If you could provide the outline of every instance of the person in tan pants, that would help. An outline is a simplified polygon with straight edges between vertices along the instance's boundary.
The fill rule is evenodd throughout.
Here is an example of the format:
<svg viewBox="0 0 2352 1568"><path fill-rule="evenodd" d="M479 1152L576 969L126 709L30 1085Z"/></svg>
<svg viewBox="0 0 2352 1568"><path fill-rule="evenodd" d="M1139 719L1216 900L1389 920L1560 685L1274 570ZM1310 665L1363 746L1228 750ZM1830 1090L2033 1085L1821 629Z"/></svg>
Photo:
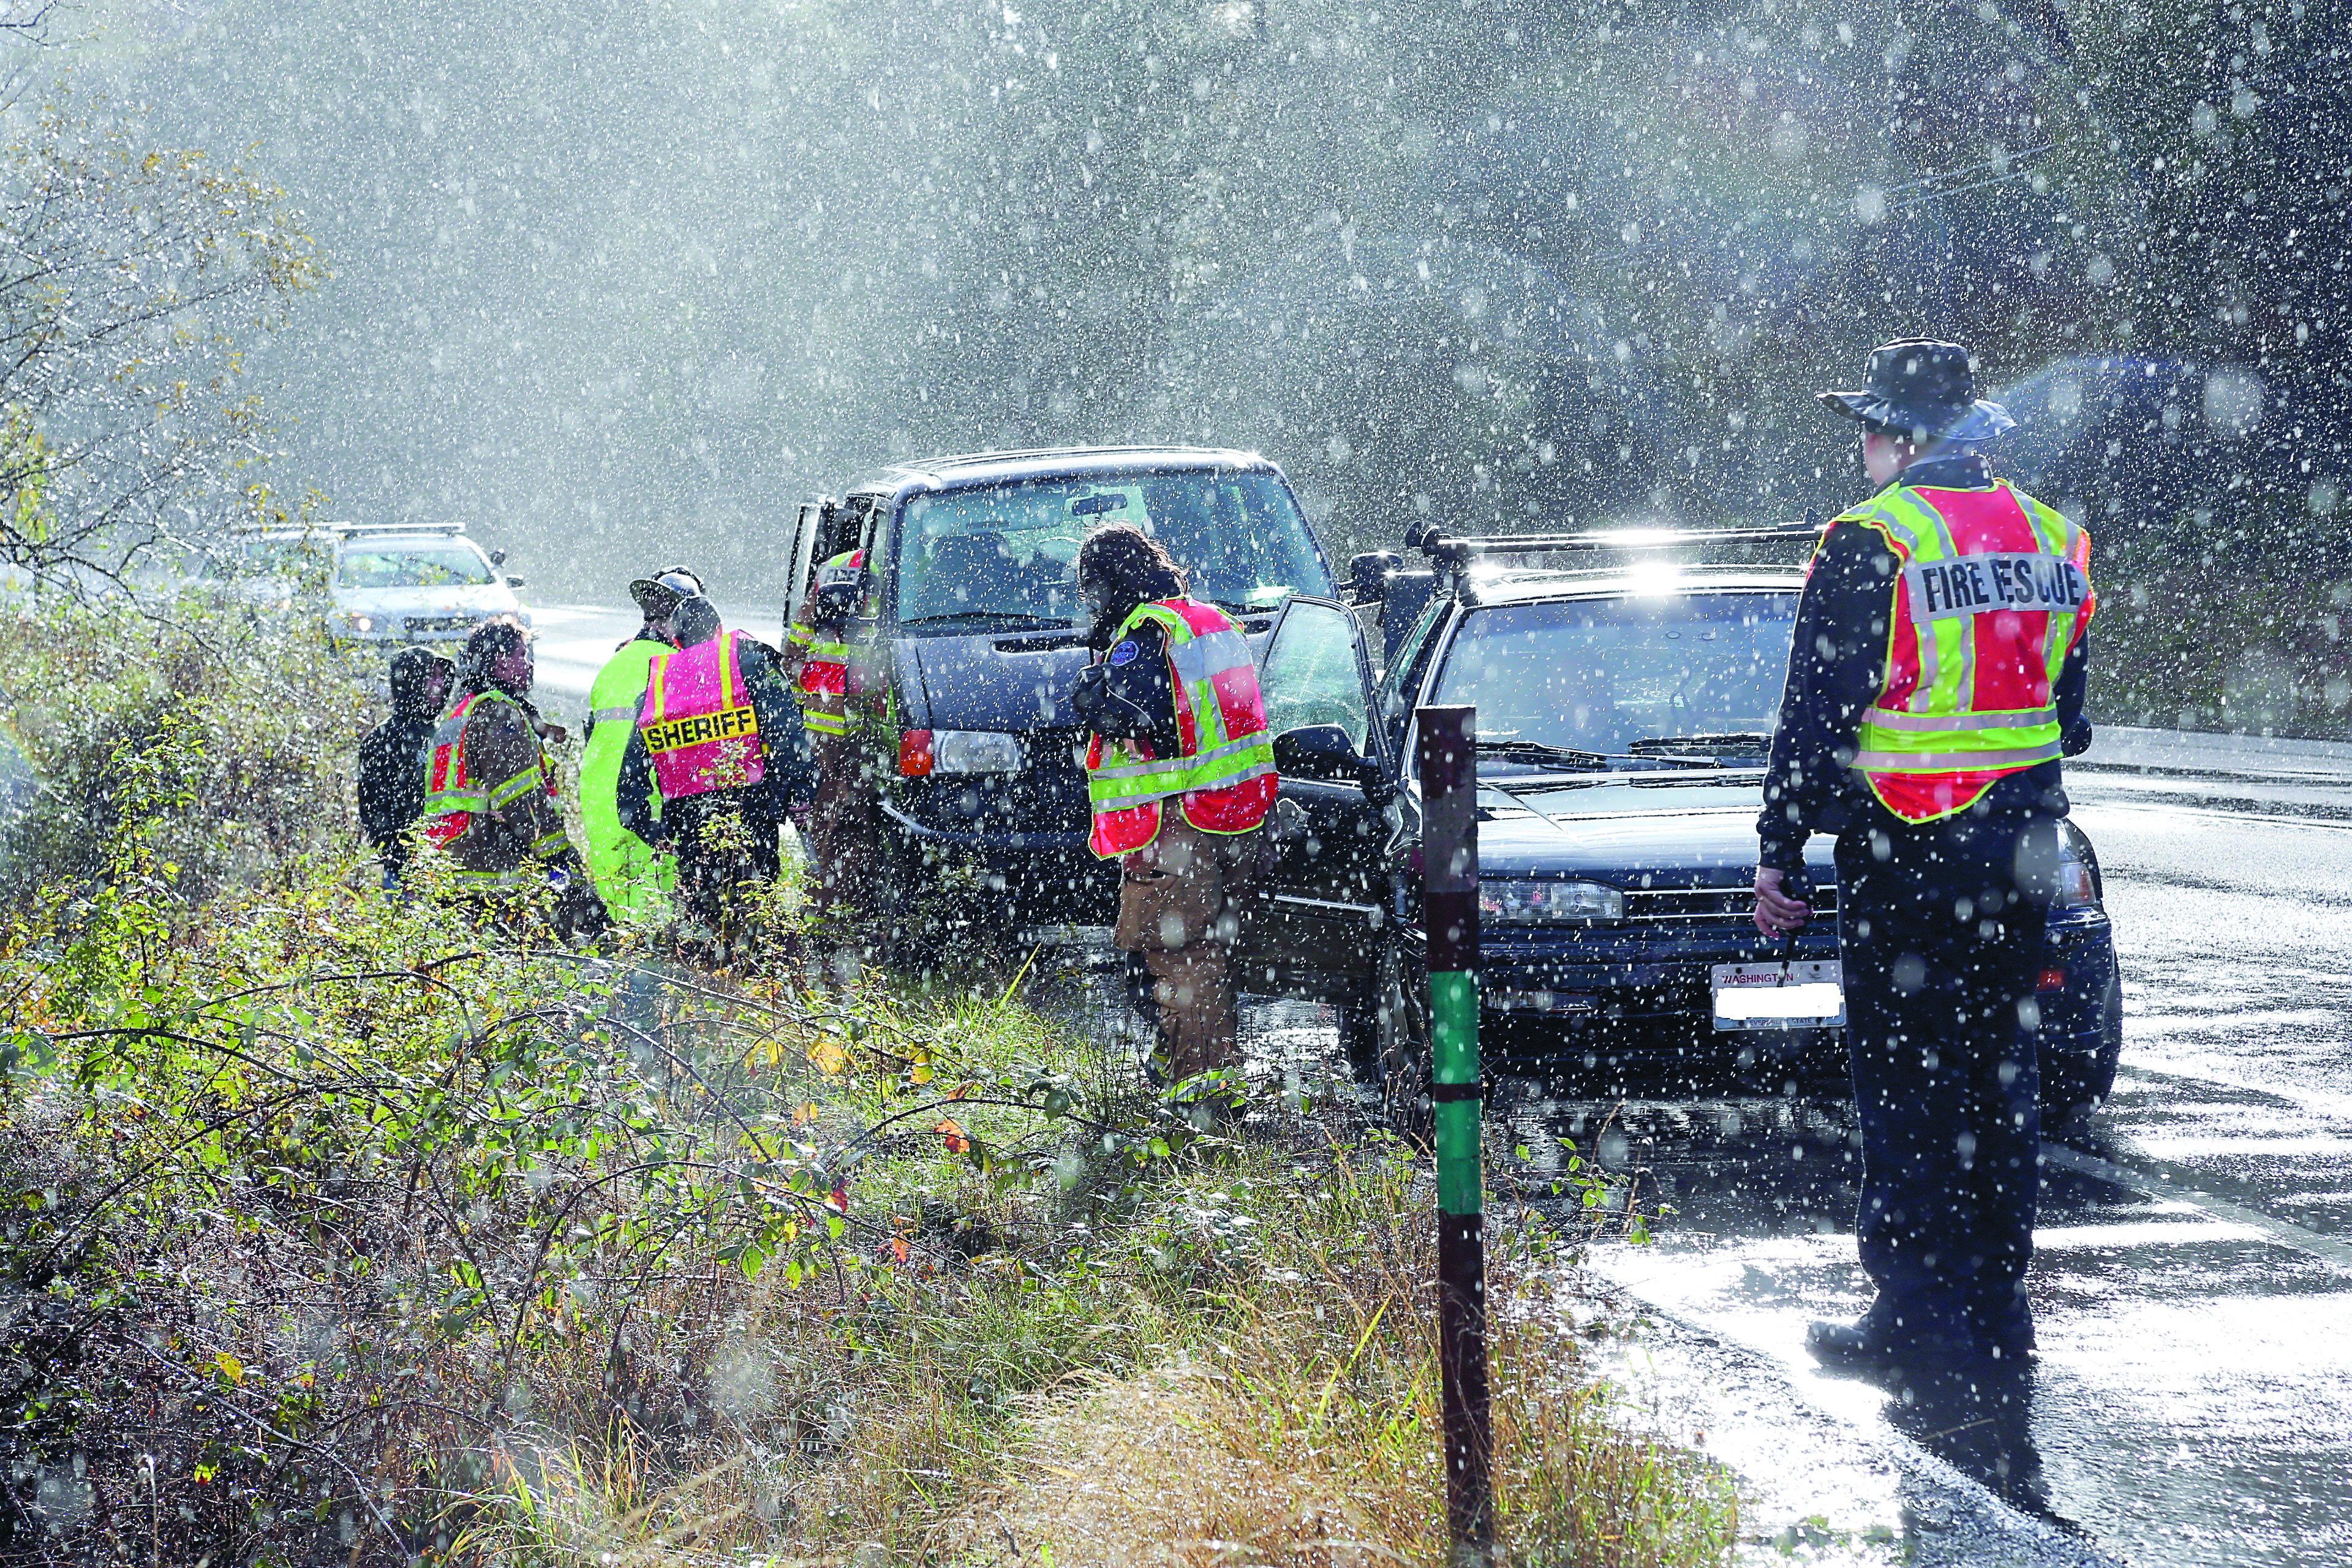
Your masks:
<svg viewBox="0 0 2352 1568"><path fill-rule="evenodd" d="M1261 836L1255 831L1238 836L1204 834L1171 812L1156 840L1121 861L1120 903L1113 941L1120 950L1138 956L1151 978L1164 1070L1173 1080L1238 1063L1238 997L1229 977L1229 959L1238 933L1241 900L1251 879Z"/></svg>
<svg viewBox="0 0 2352 1568"><path fill-rule="evenodd" d="M1083 544L1076 563L1079 592L1094 611L1090 644L1097 654L1073 692L1074 709L1092 732L1087 756L1093 854L1121 865L1120 903L1114 941L1150 974L1159 1029L1158 1069L1172 1080L1238 1064L1238 1005L1227 966L1263 838L1262 826L1276 785L1265 716L1247 645L1235 623L1217 606L1187 597L1183 578L1159 544L1135 528L1116 524L1097 530Z"/></svg>

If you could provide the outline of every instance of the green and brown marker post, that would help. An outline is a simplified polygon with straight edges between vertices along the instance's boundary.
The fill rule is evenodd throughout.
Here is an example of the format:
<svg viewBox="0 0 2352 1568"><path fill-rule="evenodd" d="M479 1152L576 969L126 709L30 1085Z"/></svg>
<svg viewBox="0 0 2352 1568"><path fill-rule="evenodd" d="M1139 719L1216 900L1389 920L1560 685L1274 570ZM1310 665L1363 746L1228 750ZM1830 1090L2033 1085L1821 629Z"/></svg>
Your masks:
<svg viewBox="0 0 2352 1568"><path fill-rule="evenodd" d="M1423 915L1432 1002L1433 1134L1439 1203L1438 1258L1443 1416L1447 1475L1449 1533L1455 1564L1483 1564L1490 1559L1494 1533L1486 1321L1484 1282L1481 1068L1477 1038L1479 939L1475 707L1451 706L1418 710L1418 764L1423 805Z"/></svg>

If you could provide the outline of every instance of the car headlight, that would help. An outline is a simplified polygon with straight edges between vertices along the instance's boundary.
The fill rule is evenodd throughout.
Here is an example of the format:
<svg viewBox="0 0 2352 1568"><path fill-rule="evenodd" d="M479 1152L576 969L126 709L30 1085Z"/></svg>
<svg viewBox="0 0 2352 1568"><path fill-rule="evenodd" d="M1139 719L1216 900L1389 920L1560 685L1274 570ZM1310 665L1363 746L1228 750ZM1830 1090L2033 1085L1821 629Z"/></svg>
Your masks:
<svg viewBox="0 0 2352 1568"><path fill-rule="evenodd" d="M1021 772L1024 762L1017 736L1008 732L939 730L932 731L930 748L933 771L939 773L1009 773Z"/></svg>
<svg viewBox="0 0 2352 1568"><path fill-rule="evenodd" d="M1482 921L1504 924L1614 921L1623 918L1624 895L1617 889L1591 881L1482 879L1479 884L1480 914Z"/></svg>

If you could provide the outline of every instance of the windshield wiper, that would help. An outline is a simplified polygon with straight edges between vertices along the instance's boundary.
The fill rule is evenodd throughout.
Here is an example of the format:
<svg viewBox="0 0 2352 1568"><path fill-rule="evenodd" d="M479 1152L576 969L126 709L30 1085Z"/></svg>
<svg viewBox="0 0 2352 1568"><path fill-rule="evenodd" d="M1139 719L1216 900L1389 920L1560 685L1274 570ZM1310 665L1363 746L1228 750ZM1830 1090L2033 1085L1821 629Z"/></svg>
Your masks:
<svg viewBox="0 0 2352 1568"><path fill-rule="evenodd" d="M1501 760L1582 771L1603 771L1612 759L1605 754L1593 752L1557 747L1538 742L1515 740L1478 740L1475 747L1476 755L1496 757Z"/></svg>
<svg viewBox="0 0 2352 1568"><path fill-rule="evenodd" d="M1665 760L1680 760L1674 753L1696 752L1710 754L1769 752L1771 736L1759 732L1725 733L1655 737L1632 742L1627 749L1633 754Z"/></svg>
<svg viewBox="0 0 2352 1568"><path fill-rule="evenodd" d="M900 619L900 626L934 626L960 623L997 629L1014 627L1022 629L1075 629L1067 619L1024 612L970 610Z"/></svg>

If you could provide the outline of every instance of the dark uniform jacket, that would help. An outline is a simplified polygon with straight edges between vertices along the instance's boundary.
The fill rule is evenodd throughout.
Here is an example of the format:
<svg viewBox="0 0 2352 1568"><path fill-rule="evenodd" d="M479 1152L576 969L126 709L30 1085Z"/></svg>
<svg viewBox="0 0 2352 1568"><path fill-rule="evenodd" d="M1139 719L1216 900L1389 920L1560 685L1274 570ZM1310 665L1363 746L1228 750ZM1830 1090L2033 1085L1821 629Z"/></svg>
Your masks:
<svg viewBox="0 0 2352 1568"><path fill-rule="evenodd" d="M1814 831L1834 835L1885 814L1864 778L1851 766L1861 717L1884 689L1898 565L1881 533L1860 522L1840 520L1830 524L1801 598L1787 681L1769 754L1759 832L1761 867L1801 872L1805 842ZM2060 762L2053 760L1999 779L1979 804L1990 812L2063 816L2068 810ZM2062 751L2074 756L2088 747L2093 734L2084 713L2087 635L2070 651L2052 696L2062 723ZM1955 489L1990 488L1983 458L1969 456L1933 459L1907 468L1898 483Z"/></svg>
<svg viewBox="0 0 2352 1568"><path fill-rule="evenodd" d="M397 714L361 740L358 756L357 800L361 827L387 871L397 874L404 868L409 851L404 834L419 815L425 796L430 746L437 718L431 714Z"/></svg>
<svg viewBox="0 0 2352 1568"><path fill-rule="evenodd" d="M744 791L710 792L712 795L742 796L745 807L772 826L809 802L815 790L816 766L799 704L775 650L756 639L737 635L743 683L758 722L763 745L764 771L761 783ZM643 731L634 727L622 761L616 797L620 825L650 845L660 845L668 834L661 819L653 815L654 771Z"/></svg>
<svg viewBox="0 0 2352 1568"><path fill-rule="evenodd" d="M1175 757L1181 750L1165 632L1157 623L1144 622L1107 651L1105 661L1089 666L1072 691L1073 707L1077 718L1091 731L1107 739L1147 741L1160 758Z"/></svg>

